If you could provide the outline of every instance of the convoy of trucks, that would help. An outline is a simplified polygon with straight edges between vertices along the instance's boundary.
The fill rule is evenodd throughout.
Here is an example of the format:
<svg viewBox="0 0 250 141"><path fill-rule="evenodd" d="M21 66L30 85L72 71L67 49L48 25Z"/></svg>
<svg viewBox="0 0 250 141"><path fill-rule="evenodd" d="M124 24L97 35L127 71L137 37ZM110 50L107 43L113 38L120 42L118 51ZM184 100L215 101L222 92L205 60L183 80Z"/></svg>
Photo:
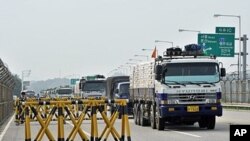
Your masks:
<svg viewBox="0 0 250 141"><path fill-rule="evenodd" d="M225 70L220 62L218 62L214 56L209 57L207 56L198 56L202 54L201 48L197 45L186 45L184 52L179 48L175 48L167 49L163 57L160 56L153 61L149 62L141 63L135 66L130 77L130 96L134 105L134 123L142 126L151 125L152 129L164 130L165 126L165 123L184 124L192 125L196 122L198 122L200 128L214 129L216 122L216 116L222 116L221 96L222 92L220 82L221 77L225 76Z"/></svg>
<svg viewBox="0 0 250 141"><path fill-rule="evenodd" d="M81 97L84 98L94 97L96 98L105 97L109 99L128 99L128 114L133 115L135 124L143 126L150 125L154 129L163 130L167 124L183 124L192 125L197 122L198 122L200 128L214 129L216 122L216 116L222 116L221 96L222 94L220 83L221 78L225 76L226 72L222 65L222 63L217 61L215 56L203 56L202 47L194 44L185 46L185 51L179 48L170 48L165 51L163 57L159 56L155 59L151 61L140 63L134 66L130 76L114 76L106 78L102 75L96 75L83 77L79 82L79 92ZM112 114L117 108L115 104L110 104L110 110Z"/></svg>

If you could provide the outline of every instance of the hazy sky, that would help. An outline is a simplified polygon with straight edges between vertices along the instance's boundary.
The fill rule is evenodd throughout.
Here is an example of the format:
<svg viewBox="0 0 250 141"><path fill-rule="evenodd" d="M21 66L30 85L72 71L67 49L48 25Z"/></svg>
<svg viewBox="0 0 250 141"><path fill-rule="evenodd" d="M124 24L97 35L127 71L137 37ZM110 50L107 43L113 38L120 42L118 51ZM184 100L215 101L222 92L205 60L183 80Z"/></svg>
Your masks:
<svg viewBox="0 0 250 141"><path fill-rule="evenodd" d="M30 80L43 80L58 77L67 77L97 74L107 74L114 69L129 62L130 58L147 60L145 58L134 57L135 54L151 55L151 51L143 51L140 49L145 48L153 49L156 44L161 55L163 50L171 45L166 43L155 43L154 40L162 40L173 41L175 45L182 47L187 44L193 43L197 43L197 33L191 32L177 32L181 28L195 30L199 30L204 33L215 33L215 26L231 26L236 27L236 37L238 37L238 18L232 18L226 17L214 18L213 15L217 13L224 14L240 15L242 20L242 34L246 34L250 37L250 1L246 0L0 0L0 57L8 66L12 73L20 74L24 70L31 70ZM228 72L237 70L237 66L229 66L237 63L237 57L233 58L220 58ZM238 51L238 41L236 41L236 51ZM248 65L250 60L248 55Z"/></svg>

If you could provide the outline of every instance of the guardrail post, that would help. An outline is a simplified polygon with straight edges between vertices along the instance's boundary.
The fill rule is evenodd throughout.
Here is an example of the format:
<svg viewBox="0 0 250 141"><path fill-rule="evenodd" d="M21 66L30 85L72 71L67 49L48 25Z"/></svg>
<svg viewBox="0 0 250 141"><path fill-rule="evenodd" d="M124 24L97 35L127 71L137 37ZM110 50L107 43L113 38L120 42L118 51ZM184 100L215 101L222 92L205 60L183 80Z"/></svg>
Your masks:
<svg viewBox="0 0 250 141"><path fill-rule="evenodd" d="M91 116L91 136L90 140L93 141L95 140L96 141L100 140L98 138L98 134L97 119L96 115L97 107L96 103L93 99L92 105Z"/></svg>
<svg viewBox="0 0 250 141"><path fill-rule="evenodd" d="M24 109L25 115L25 141L31 141L31 134L30 125L30 121L29 110L27 106L26 105Z"/></svg>
<svg viewBox="0 0 250 141"><path fill-rule="evenodd" d="M63 108L61 100L58 104L58 141L64 141L64 119Z"/></svg>
<svg viewBox="0 0 250 141"><path fill-rule="evenodd" d="M20 123L19 118L19 105L20 107L19 103L20 105L19 100L18 98L15 102L15 119L16 125L19 125L19 121Z"/></svg>
<svg viewBox="0 0 250 141"><path fill-rule="evenodd" d="M121 137L120 141L124 141L125 139L125 132L126 130L127 140L130 141L131 141L130 130L130 128L128 118L128 114L127 103L124 99L121 104L122 105L121 109L122 107L122 126L121 131L122 129Z"/></svg>
<svg viewBox="0 0 250 141"><path fill-rule="evenodd" d="M124 108L124 117L125 119L126 129L127 141L131 141L130 128L128 117L128 110L127 103Z"/></svg>

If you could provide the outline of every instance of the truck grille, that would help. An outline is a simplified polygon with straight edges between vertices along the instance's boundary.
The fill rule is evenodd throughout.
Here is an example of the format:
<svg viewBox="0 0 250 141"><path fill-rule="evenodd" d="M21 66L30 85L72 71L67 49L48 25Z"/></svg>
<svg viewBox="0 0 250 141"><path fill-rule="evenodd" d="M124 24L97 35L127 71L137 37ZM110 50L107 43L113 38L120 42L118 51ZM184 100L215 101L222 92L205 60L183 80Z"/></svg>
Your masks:
<svg viewBox="0 0 250 141"><path fill-rule="evenodd" d="M191 93L187 94L170 94L168 95L168 99L173 99L178 100L178 103L181 104L193 104L191 103L197 104L201 104L206 103L206 99L216 99L216 93Z"/></svg>

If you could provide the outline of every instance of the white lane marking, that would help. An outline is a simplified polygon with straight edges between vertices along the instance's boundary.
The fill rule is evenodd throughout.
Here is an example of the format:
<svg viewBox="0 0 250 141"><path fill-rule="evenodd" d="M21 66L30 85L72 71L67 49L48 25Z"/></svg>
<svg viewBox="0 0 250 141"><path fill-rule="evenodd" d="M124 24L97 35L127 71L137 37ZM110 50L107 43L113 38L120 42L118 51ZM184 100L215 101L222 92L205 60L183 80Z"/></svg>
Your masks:
<svg viewBox="0 0 250 141"><path fill-rule="evenodd" d="M184 132L172 130L169 130L169 131L177 133L182 134L189 136L195 137L198 138L202 137L197 135Z"/></svg>
<svg viewBox="0 0 250 141"><path fill-rule="evenodd" d="M83 131L86 135L90 137L91 135L91 134L85 131ZM74 127L74 125L68 121L65 122ZM0 139L0 141L1 141L1 140Z"/></svg>
<svg viewBox="0 0 250 141"><path fill-rule="evenodd" d="M179 131L167 129L169 131L181 134L194 137L198 138L202 137L194 134L192 134L188 133ZM134 122L132 118L131 120L128 121L131 123L133 123Z"/></svg>
<svg viewBox="0 0 250 141"><path fill-rule="evenodd" d="M15 115L14 113L11 119L10 119L3 131L1 135L0 133L0 141L1 141L6 132L9 127L15 116Z"/></svg>
<svg viewBox="0 0 250 141"><path fill-rule="evenodd" d="M167 129L169 131L177 133L182 134L189 136L196 137L196 138L200 138L202 136L200 136L193 134L188 133L179 131ZM134 122L133 119L129 119L129 122L132 123Z"/></svg>

